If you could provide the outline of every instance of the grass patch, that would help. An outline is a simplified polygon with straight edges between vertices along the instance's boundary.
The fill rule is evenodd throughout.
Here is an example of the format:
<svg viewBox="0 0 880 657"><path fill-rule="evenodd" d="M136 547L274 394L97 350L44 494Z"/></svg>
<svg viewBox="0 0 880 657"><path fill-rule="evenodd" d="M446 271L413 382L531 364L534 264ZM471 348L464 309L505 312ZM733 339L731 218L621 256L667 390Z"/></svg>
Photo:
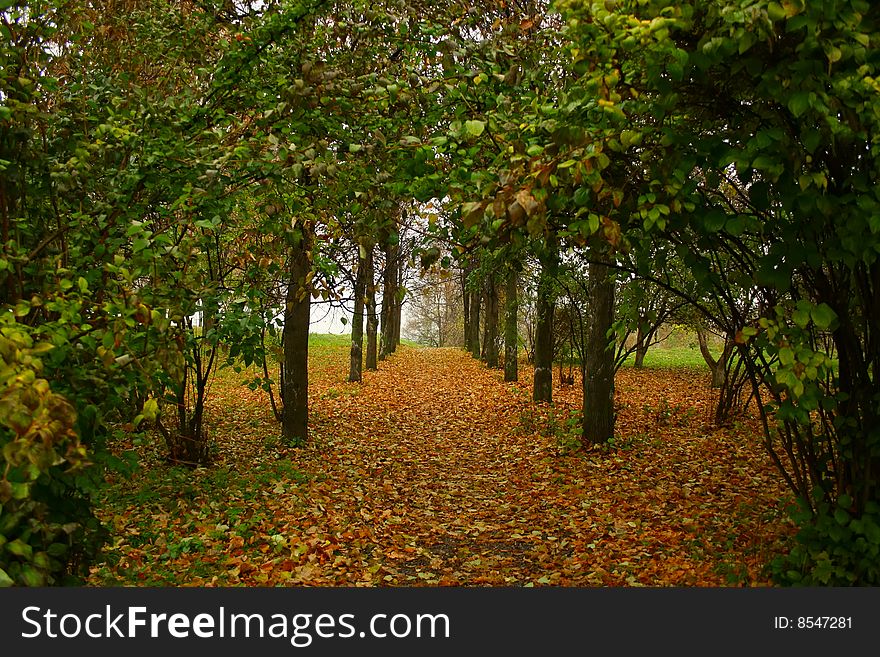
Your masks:
<svg viewBox="0 0 880 657"><path fill-rule="evenodd" d="M343 346L348 347L351 343L351 338L350 334L321 334L311 333L309 336L309 348L330 348Z"/></svg>
<svg viewBox="0 0 880 657"><path fill-rule="evenodd" d="M644 367L649 368L696 368L708 370L708 367L699 349L685 346L679 347L656 347L648 350L644 360ZM636 356L632 355L623 364L627 367L632 367Z"/></svg>

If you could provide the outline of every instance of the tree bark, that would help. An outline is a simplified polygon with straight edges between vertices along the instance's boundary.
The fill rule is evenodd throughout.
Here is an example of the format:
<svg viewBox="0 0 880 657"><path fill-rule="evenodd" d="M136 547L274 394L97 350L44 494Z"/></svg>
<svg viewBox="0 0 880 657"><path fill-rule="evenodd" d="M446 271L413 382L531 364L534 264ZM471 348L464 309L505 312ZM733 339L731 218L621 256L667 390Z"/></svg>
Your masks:
<svg viewBox="0 0 880 657"><path fill-rule="evenodd" d="M542 261L542 267L539 277L536 307L536 317L534 355L534 366L533 401L552 403L553 353L554 349L553 330L553 319L555 308L555 296L553 284L552 269L554 265L548 257Z"/></svg>
<svg viewBox="0 0 880 657"><path fill-rule="evenodd" d="M637 330L634 367L641 370L644 366L644 360L648 350L647 342L648 341L641 326L641 324Z"/></svg>
<svg viewBox="0 0 880 657"><path fill-rule="evenodd" d="M615 420L614 413L614 354L608 335L614 321L614 283L609 276L607 264L595 262L590 264L588 274L588 306L590 310L590 318L585 353L585 376L583 382L583 443L606 443L613 437Z"/></svg>
<svg viewBox="0 0 880 657"><path fill-rule="evenodd" d="M481 304L481 293L471 290L471 321L469 343L469 350L474 358L480 359L480 326Z"/></svg>
<svg viewBox="0 0 880 657"><path fill-rule="evenodd" d="M383 273L383 290L381 320L381 343L379 353L379 360L383 360L395 350L394 342L397 329L397 320L396 315L398 268L397 262L397 246L387 243L384 247L385 259L385 267Z"/></svg>
<svg viewBox="0 0 880 657"><path fill-rule="evenodd" d="M499 298L495 274L491 273L488 278L486 290L485 351L485 360L489 368L497 368L499 364L498 335L499 313Z"/></svg>
<svg viewBox="0 0 880 657"><path fill-rule="evenodd" d="M464 345L466 350L470 351L471 320L470 311L470 296L467 287L467 271L462 267L460 274L460 279L463 308L464 330Z"/></svg>
<svg viewBox="0 0 880 657"><path fill-rule="evenodd" d="M378 323L379 319L376 310L374 259L374 246L370 245L367 249L367 256L365 261L366 301L367 346L365 364L367 370L377 371L378 347Z"/></svg>
<svg viewBox="0 0 880 657"><path fill-rule="evenodd" d="M482 330L482 334L480 352L479 358L485 362L487 358L487 352L490 310L489 306L488 291L488 281L484 281L484 285L480 293L481 302L483 306L484 316Z"/></svg>
<svg viewBox="0 0 880 657"><path fill-rule="evenodd" d="M352 321L352 338L350 354L350 363L349 382L358 382L362 381L363 353L364 313L366 286L366 258L360 256L360 250L364 247L359 247L359 254L354 289L354 309Z"/></svg>
<svg viewBox="0 0 880 657"><path fill-rule="evenodd" d="M518 271L512 266L507 275L505 294L506 298L505 326L504 381L509 382L518 381Z"/></svg>
<svg viewBox="0 0 880 657"><path fill-rule="evenodd" d="M287 444L302 445L308 439L308 344L311 294L308 278L311 269L310 254L312 243L311 227L301 223L302 236L289 249L289 275L284 317L284 325L282 337L284 373L282 388L284 407L282 425L282 435Z"/></svg>
<svg viewBox="0 0 880 657"><path fill-rule="evenodd" d="M396 352L400 342L402 324L403 288L403 264L401 261L396 267L395 293L394 298L394 318L392 340L392 352ZM395 249L397 254L399 260L399 249Z"/></svg>

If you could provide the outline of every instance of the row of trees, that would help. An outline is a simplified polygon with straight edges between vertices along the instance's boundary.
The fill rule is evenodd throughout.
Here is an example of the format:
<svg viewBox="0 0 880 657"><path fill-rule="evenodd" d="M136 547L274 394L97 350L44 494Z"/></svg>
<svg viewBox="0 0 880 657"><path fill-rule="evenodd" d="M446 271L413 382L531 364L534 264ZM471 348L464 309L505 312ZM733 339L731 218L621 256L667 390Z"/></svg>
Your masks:
<svg viewBox="0 0 880 657"><path fill-rule="evenodd" d="M490 284L476 272L452 271L435 266L423 271L408 286L408 333L418 342L436 347L458 346L467 348L485 361L494 350L487 349L485 337L490 333L495 336L494 356L504 351L504 340L515 341L529 362L533 361L537 332L535 291L539 280L540 264L535 260L507 270L503 286L498 283L499 272L488 273ZM614 273L615 299L613 332L616 370L631 358L635 368L642 368L649 349L664 342L678 329L691 334L712 374L712 387L722 388L727 380L726 370L733 352L733 336L727 336L669 290L621 271ZM588 305L589 278L584 264L570 257L558 267L553 277L554 311L552 321L553 361L558 364L583 365L591 315ZM484 336L477 351L465 344L465 335L475 336L469 332L471 316L482 323L482 332L476 331L477 342ZM679 262L677 276L688 276L687 272ZM573 381L572 371L562 378ZM516 322L516 334L508 323ZM506 333L502 335L499 328L503 322ZM469 315L465 321L465 306Z"/></svg>
<svg viewBox="0 0 880 657"><path fill-rule="evenodd" d="M570 2L402 2L119 0L105 3L4 2L0 11L0 304L2 476L0 483L0 581L30 584L57 583L86 563L102 540L86 500L116 421L154 422L174 459L198 464L209 458L202 414L210 371L226 361L257 366L290 443L307 440L307 327L313 301L354 304L351 380L395 349L400 333L404 264L414 253L422 263L463 272L464 340L470 350L500 363L496 345L515 343L515 294L527 262L535 264L535 399L552 395L553 321L562 268L577 272L569 281L583 331L584 440L599 443L613 436L615 278L662 290L731 340L735 373L759 401L767 451L802 504L802 542L779 573L781 579L825 583L877 582L880 561L878 327L877 66L878 10L863 0L826 2L745 0ZM414 203L442 207L423 227L411 220ZM269 338L280 330L277 377Z"/></svg>

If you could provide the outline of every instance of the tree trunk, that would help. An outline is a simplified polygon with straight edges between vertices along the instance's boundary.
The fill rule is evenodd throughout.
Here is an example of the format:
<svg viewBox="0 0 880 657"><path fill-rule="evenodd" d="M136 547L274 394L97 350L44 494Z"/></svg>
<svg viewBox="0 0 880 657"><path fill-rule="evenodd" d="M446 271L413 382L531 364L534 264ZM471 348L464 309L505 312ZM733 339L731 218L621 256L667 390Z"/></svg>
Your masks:
<svg viewBox="0 0 880 657"><path fill-rule="evenodd" d="M481 303L481 293L472 290L471 295L471 331L469 341L469 350L474 358L480 358L480 325Z"/></svg>
<svg viewBox="0 0 880 657"><path fill-rule="evenodd" d="M614 321L614 283L609 276L608 266L603 263L590 263L588 275L588 306L591 310L585 353L585 375L583 383L583 443L606 443L614 436L614 354L608 335Z"/></svg>
<svg viewBox="0 0 880 657"><path fill-rule="evenodd" d="M365 258L360 256L360 249L364 247L359 247L359 254L354 289L354 309L352 321L350 360L349 382L360 382L362 378L363 354L364 310L364 302L366 283L366 273Z"/></svg>
<svg viewBox="0 0 880 657"><path fill-rule="evenodd" d="M308 344L311 295L307 278L311 268L309 253L311 249L311 227L301 224L302 236L289 250L289 276L285 308L282 340L283 348L284 380L282 386L284 405L282 428L282 436L289 445L302 445L308 438Z"/></svg>
<svg viewBox="0 0 880 657"><path fill-rule="evenodd" d="M506 299L505 325L504 380L508 382L518 381L518 271L512 266L507 275L505 295Z"/></svg>
<svg viewBox="0 0 880 657"><path fill-rule="evenodd" d="M539 278L536 307L536 317L534 355L534 367L533 400L552 403L552 374L554 344L553 335L553 319L555 307L555 297L551 267L554 266L548 261L543 261Z"/></svg>
<svg viewBox="0 0 880 657"><path fill-rule="evenodd" d="M435 320L437 328L437 337L436 346L441 348L444 347L444 332L445 328L444 321L444 312L442 295L438 292L435 298Z"/></svg>
<svg viewBox="0 0 880 657"><path fill-rule="evenodd" d="M497 368L499 364L498 341L499 308L498 289L495 274L491 273L488 278L486 290L486 318L485 323L486 327L485 338L485 360L489 368Z"/></svg>
<svg viewBox="0 0 880 657"><path fill-rule="evenodd" d="M378 316L376 312L376 306L374 260L374 245L369 245L365 265L367 328L367 347L365 365L367 370L377 371L378 347Z"/></svg>
<svg viewBox="0 0 880 657"><path fill-rule="evenodd" d="M726 338L722 353L717 360L712 356L708 346L708 340L704 330L696 328L700 351L712 374L711 386L714 388L723 388L726 378L726 369L727 361L732 353L734 344L732 339Z"/></svg>
<svg viewBox="0 0 880 657"><path fill-rule="evenodd" d="M470 296L467 287L467 271L463 268L460 273L460 279L463 308L464 330L464 345L466 350L470 351L471 320L470 311Z"/></svg>
<svg viewBox="0 0 880 657"><path fill-rule="evenodd" d="M641 326L638 326L635 349L635 354L634 367L641 370L644 366L644 360L648 350L648 346L647 344L648 340Z"/></svg>
<svg viewBox="0 0 880 657"><path fill-rule="evenodd" d="M396 268L395 292L394 299L394 317L392 341L392 352L396 352L400 342L402 324L403 288L403 263L400 263ZM399 249L395 249L396 253L399 253Z"/></svg>
<svg viewBox="0 0 880 657"><path fill-rule="evenodd" d="M384 360L394 349L393 343L394 341L396 320L395 315L395 308L397 292L396 288L397 278L396 247L388 243L384 246L385 260L385 266L383 274L383 285L381 341L379 360Z"/></svg>

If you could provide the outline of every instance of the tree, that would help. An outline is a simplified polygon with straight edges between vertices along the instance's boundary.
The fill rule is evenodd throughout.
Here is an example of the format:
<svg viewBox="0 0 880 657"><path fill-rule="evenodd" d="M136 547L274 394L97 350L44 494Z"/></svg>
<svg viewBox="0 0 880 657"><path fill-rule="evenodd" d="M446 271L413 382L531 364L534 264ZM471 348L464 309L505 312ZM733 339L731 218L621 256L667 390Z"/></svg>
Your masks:
<svg viewBox="0 0 880 657"><path fill-rule="evenodd" d="M616 128L597 136L608 148L638 156L644 167L637 211L642 227L675 244L709 302L697 305L733 335L747 367L764 425L766 449L802 505L802 545L793 552L788 570L780 569L781 577L804 582L871 583L880 577L870 555L877 554L877 479L879 474L876 383L869 373L877 357L872 337L876 325L874 231L869 227L877 206L871 181L877 178L877 153L868 136L877 129L876 90L864 82L879 65L869 46L875 38L879 13L870 3L855 1L829 5L797 2L685 3L670 9L649 2L571 8L570 35L579 48L589 43L589 54L576 55L574 65L606 63L584 74L585 89L605 75L604 107ZM742 313L735 290L748 288L755 303Z"/></svg>
<svg viewBox="0 0 880 657"><path fill-rule="evenodd" d="M509 382L518 381L518 345L519 341L518 328L518 288L519 274L517 264L513 264L508 267L506 278L505 292L504 367L504 381Z"/></svg>
<svg viewBox="0 0 880 657"><path fill-rule="evenodd" d="M409 319L407 328L409 335L419 342L436 347L459 346L463 345L464 337L462 331L461 316L462 312L460 290L451 273L433 264L428 270L422 272L420 283L410 291Z"/></svg>
<svg viewBox="0 0 880 657"><path fill-rule="evenodd" d="M351 325L352 335L350 354L350 369L348 378L349 382L360 382L362 378L363 360L364 316L367 282L366 250L362 245L358 245L358 259L356 269L353 292L354 296L354 311ZM368 281L371 286L372 281Z"/></svg>
<svg viewBox="0 0 880 657"><path fill-rule="evenodd" d="M590 262L588 291L590 316L584 353L583 384L583 438L585 443L596 444L606 443L613 438L615 417L614 404L614 390L615 356L612 341L610 337L614 320L614 291L615 283L607 266L600 257Z"/></svg>
<svg viewBox="0 0 880 657"><path fill-rule="evenodd" d="M554 348L554 342L553 321L556 295L554 278L556 274L557 262L557 254L553 245L548 245L546 250L540 256L541 266L538 283L536 306L536 320L535 333L533 398L536 402L540 401L552 403L552 379Z"/></svg>
<svg viewBox="0 0 880 657"><path fill-rule="evenodd" d="M284 356L281 388L284 407L282 419L282 436L290 445L300 445L308 439L308 344L311 292L308 281L313 268L309 257L313 242L313 228L307 222L300 222L299 230L291 236L288 258L287 292L284 312L283 349Z"/></svg>
<svg viewBox="0 0 880 657"><path fill-rule="evenodd" d="M375 246L371 243L367 249L364 265L366 289L367 337L367 348L365 362L366 369L375 371L377 367L378 355L378 315L376 311L374 256Z"/></svg>
<svg viewBox="0 0 880 657"><path fill-rule="evenodd" d="M484 337L483 344L484 352L482 356L488 367L497 369L499 361L498 335L499 317L499 297L495 270L488 272L484 289L485 303Z"/></svg>

